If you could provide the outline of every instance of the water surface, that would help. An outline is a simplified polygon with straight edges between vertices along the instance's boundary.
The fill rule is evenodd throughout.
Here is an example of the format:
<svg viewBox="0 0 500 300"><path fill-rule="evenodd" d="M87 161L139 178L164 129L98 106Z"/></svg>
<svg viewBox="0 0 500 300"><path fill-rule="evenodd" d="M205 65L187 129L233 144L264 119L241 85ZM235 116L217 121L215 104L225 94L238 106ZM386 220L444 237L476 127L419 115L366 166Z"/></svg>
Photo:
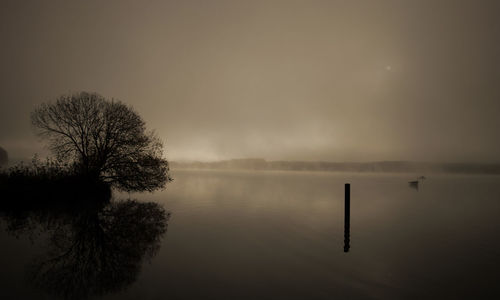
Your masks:
<svg viewBox="0 0 500 300"><path fill-rule="evenodd" d="M177 170L172 173L175 179L166 190L151 194L129 195L144 203L157 202L171 213L166 234L161 235L159 247L153 255L140 257L138 274L123 288L104 293L100 298L109 299L407 299L437 298L464 299L499 296L500 288L496 287L500 262L500 219L500 176L464 176L432 175L419 184L419 190L410 187L407 182L417 179L414 175L326 173L314 172L270 172ZM15 236L5 230L5 223L0 234L2 274L0 288L7 295L20 299L44 295L49 299L53 297L30 283L27 268L45 248L43 233L30 242L28 235ZM344 185L351 182L350 251L344 253ZM116 198L130 196L123 193Z"/></svg>

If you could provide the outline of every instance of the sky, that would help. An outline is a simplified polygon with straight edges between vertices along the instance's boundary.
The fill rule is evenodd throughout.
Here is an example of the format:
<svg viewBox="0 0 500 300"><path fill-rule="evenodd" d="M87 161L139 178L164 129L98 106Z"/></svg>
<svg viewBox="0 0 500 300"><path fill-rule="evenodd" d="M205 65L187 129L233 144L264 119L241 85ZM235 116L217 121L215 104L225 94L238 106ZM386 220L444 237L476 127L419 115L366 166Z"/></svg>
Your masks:
<svg viewBox="0 0 500 300"><path fill-rule="evenodd" d="M60 95L82 91L95 92L131 105L163 140L167 159L208 161L236 158L262 158L270 160L374 161L391 160L465 162L500 162L500 1L377 1L279 1L267 0L189 1L16 1L2 0L0 4L0 146L6 149L11 157L30 157L35 153L46 154L47 150L31 128L29 114L37 105L55 100Z"/></svg>

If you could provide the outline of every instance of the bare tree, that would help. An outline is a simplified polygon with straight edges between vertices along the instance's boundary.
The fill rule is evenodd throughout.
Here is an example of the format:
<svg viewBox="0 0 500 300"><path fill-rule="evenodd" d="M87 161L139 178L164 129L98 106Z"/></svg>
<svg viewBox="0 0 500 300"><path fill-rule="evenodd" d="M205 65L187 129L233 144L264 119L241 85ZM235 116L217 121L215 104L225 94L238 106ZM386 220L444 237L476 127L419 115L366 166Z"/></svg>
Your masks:
<svg viewBox="0 0 500 300"><path fill-rule="evenodd" d="M39 136L48 140L50 148L59 160L71 163L79 173L90 179L107 182L121 190L134 191L151 191L165 186L166 182L170 180L168 162L162 156L163 146L161 141L153 131L146 131L145 123L139 115L130 107L116 100L109 100L95 93L80 92L75 94L61 96L53 103L43 104L32 112L31 120Z"/></svg>

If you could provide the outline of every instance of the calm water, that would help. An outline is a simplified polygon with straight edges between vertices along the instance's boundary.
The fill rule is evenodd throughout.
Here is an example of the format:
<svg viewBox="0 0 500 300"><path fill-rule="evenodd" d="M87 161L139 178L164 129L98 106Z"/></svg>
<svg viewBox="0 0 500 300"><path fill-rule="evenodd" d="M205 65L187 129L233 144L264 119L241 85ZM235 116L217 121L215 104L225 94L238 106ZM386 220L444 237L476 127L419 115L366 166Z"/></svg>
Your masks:
<svg viewBox="0 0 500 300"><path fill-rule="evenodd" d="M91 259L85 261L96 269L72 277L81 289L96 284L89 276L103 280L113 276L113 284L99 284L103 299L416 299L430 298L470 299L499 297L500 251L500 176L457 176L431 175L421 183L418 190L409 187L408 180L416 180L414 175L391 175L291 172L179 171L173 173L175 180L166 190L158 193L129 195L142 203L158 202L170 213L167 232L162 234L156 219L144 219L143 207L110 209L105 223L126 228L113 233L112 243L119 255L104 256L103 261L114 261L110 268ZM54 275L48 265L51 288L33 284L31 275L34 263L45 253L53 250L54 237L44 231L35 234L31 231L12 233L3 221L0 234L0 263L2 267L0 286L4 299L44 299L42 291L61 290L67 282ZM344 185L351 182L351 249L344 254ZM105 277L99 277L101 270L109 271ZM85 257L100 254L86 251ZM73 270L65 265L67 275Z"/></svg>

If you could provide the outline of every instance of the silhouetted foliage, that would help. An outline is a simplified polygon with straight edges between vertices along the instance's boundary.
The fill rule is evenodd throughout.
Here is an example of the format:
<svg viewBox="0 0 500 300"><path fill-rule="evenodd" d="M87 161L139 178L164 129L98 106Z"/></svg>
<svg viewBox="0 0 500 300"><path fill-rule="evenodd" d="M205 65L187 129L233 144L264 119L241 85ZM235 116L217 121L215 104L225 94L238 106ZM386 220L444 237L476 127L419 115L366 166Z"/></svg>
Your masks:
<svg viewBox="0 0 500 300"><path fill-rule="evenodd" d="M170 215L157 203L142 203L135 200L112 201L105 204L91 200L84 203L96 204L83 207L46 207L37 209L23 208L0 209L0 214L7 223L7 230L17 237L28 234L32 238L42 232L49 233L49 247L47 251L32 262L29 268L29 278L33 285L51 295L67 299L85 299L92 296L101 295L125 289L135 281L140 271L143 262L152 258L160 248L161 240L167 229L167 222Z"/></svg>
<svg viewBox="0 0 500 300"><path fill-rule="evenodd" d="M105 202L109 201L112 194L108 183L90 180L75 170L75 166L53 159L47 159L43 163L35 156L30 164L19 164L4 171L0 172L0 208L15 207L31 208L38 207L45 207L52 204L65 205L77 205L78 202L85 202L89 197Z"/></svg>
<svg viewBox="0 0 500 300"><path fill-rule="evenodd" d="M123 104L119 101L109 100L95 93L80 92L76 94L59 97L55 103L43 104L34 111L31 116L32 123L40 137L48 140L49 146L59 161L65 162L81 175L95 181L103 181L121 190L134 191L151 191L163 187L170 179L168 162L162 157L163 145L159 138L151 131L147 132L142 118L130 107Z"/></svg>
<svg viewBox="0 0 500 300"><path fill-rule="evenodd" d="M1 147L0 148L0 167L1 167L7 164L8 162L8 154L6 150Z"/></svg>

